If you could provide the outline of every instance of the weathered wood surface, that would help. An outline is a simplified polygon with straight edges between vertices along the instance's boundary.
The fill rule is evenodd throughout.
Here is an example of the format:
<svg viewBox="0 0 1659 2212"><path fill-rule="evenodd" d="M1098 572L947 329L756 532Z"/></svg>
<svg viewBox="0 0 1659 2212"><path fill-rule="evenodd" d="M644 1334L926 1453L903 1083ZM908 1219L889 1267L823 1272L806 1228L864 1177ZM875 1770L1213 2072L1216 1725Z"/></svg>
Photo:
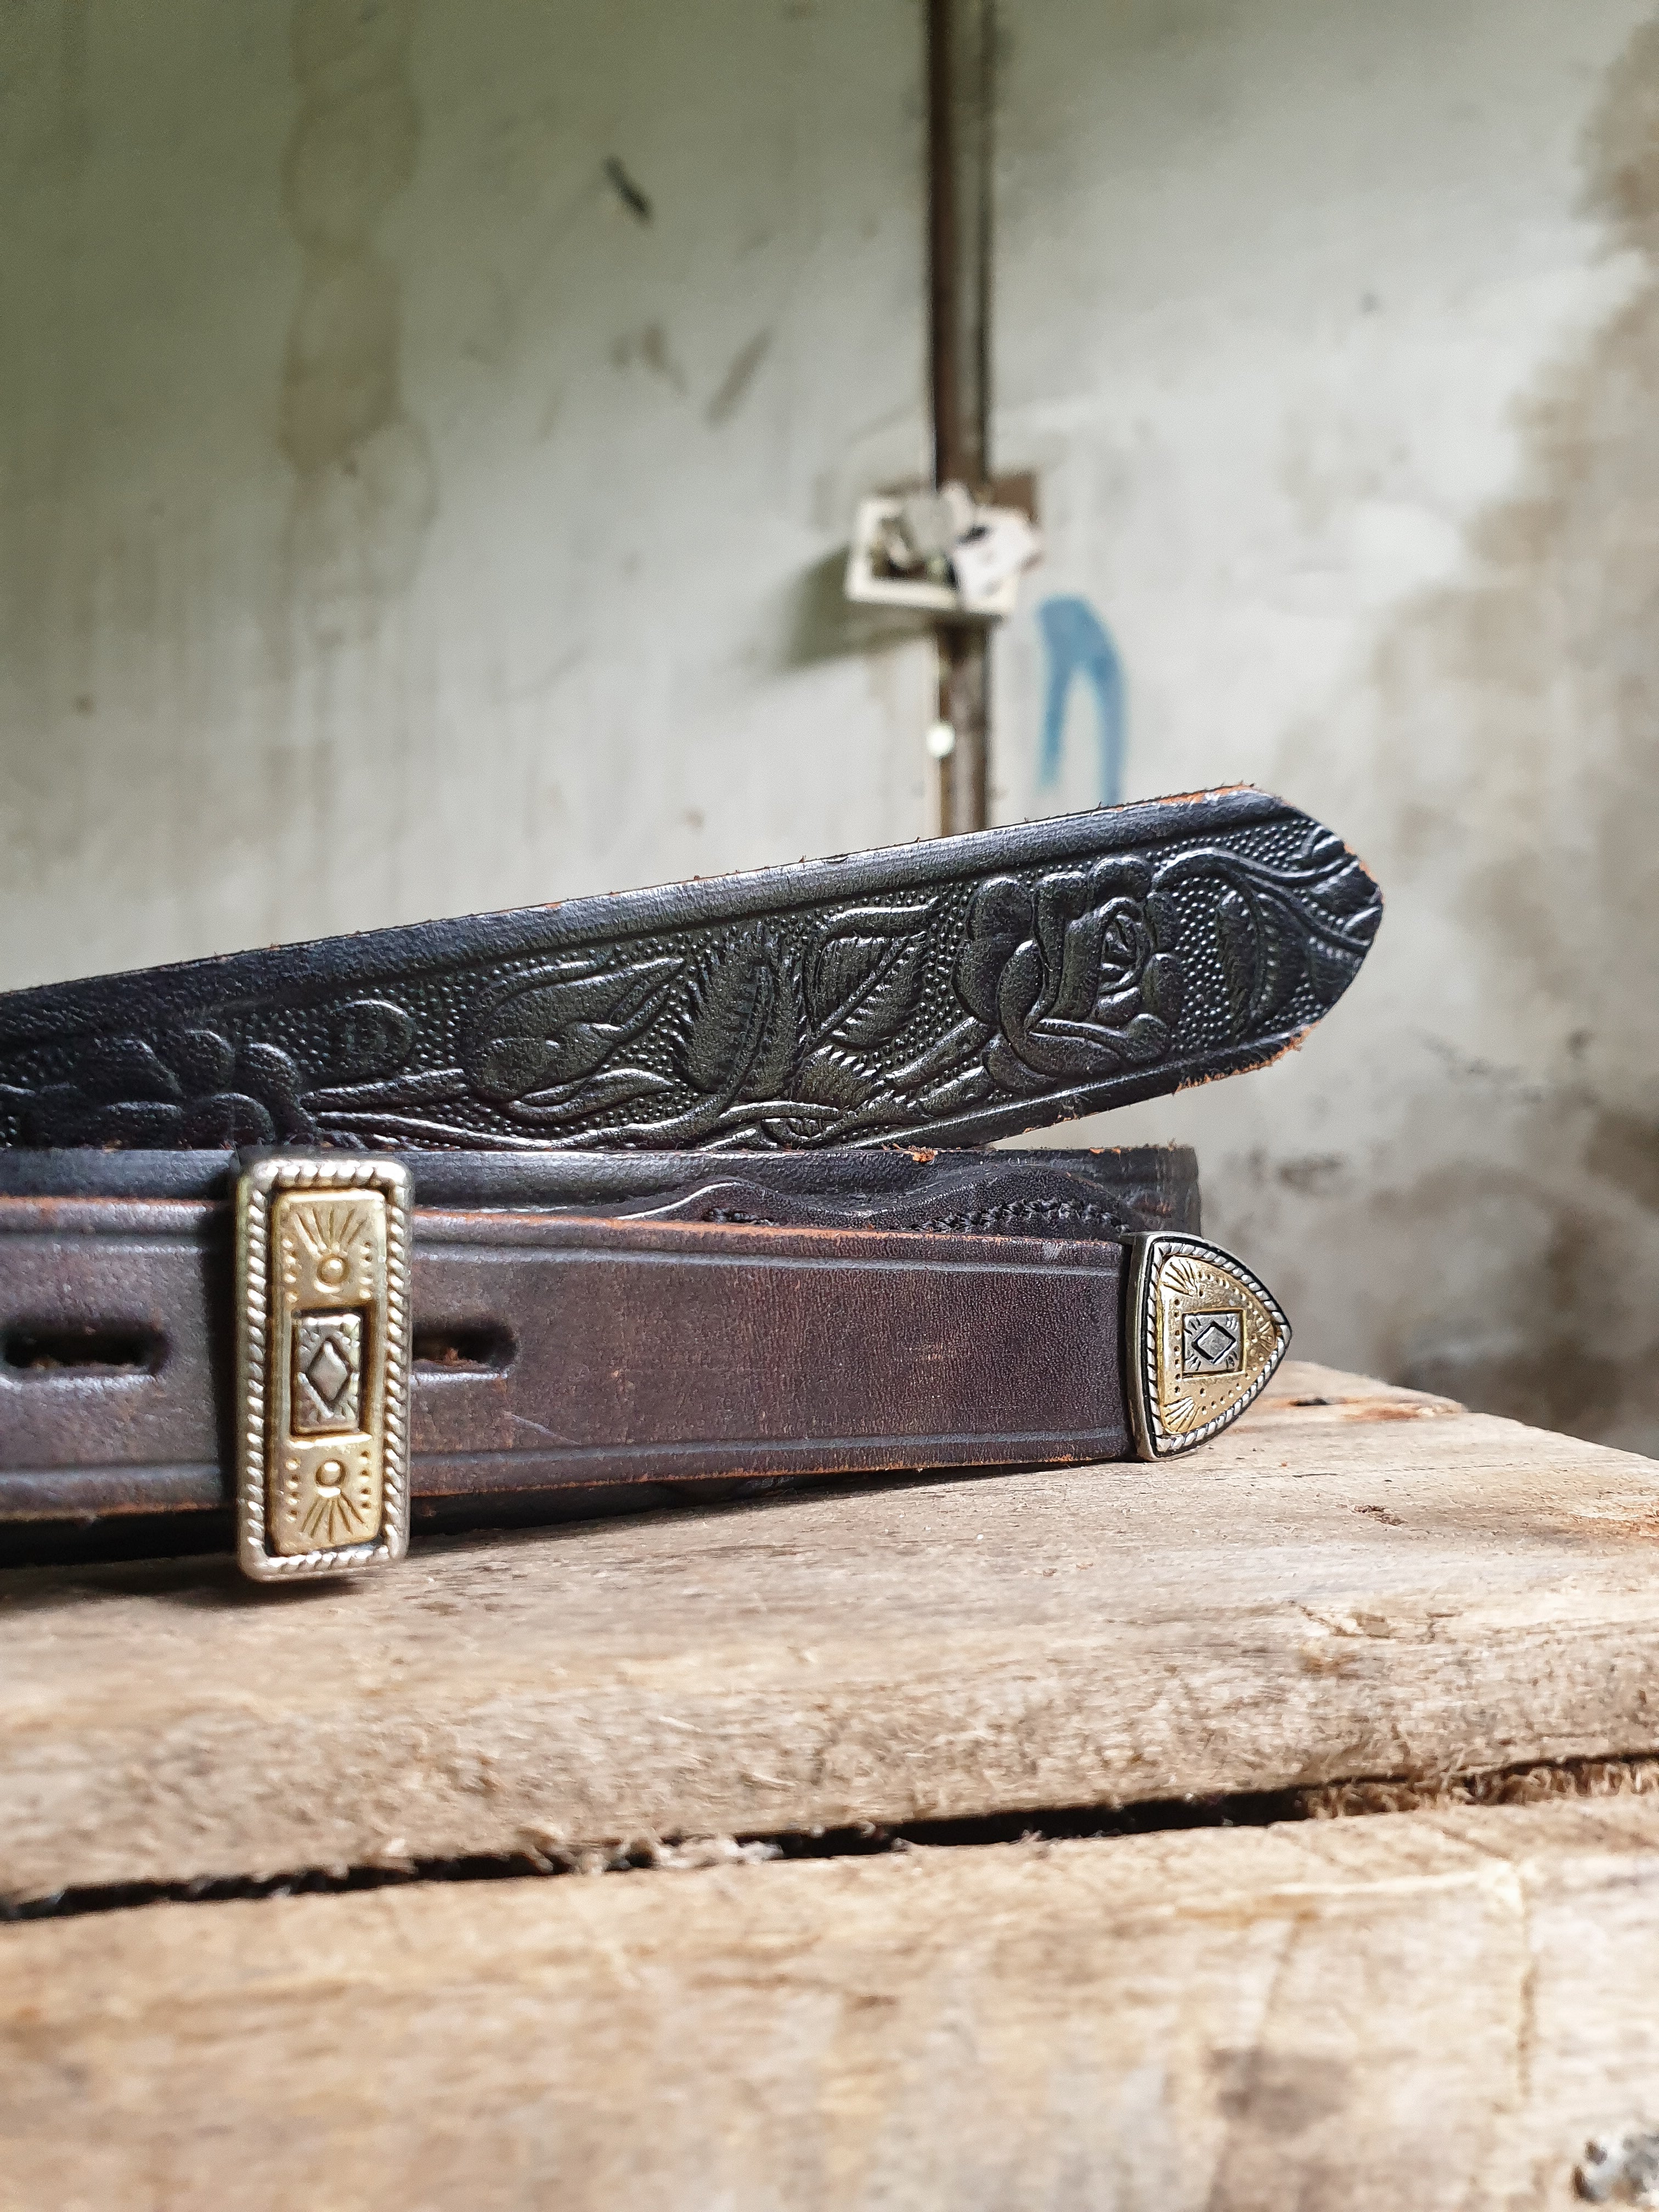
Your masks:
<svg viewBox="0 0 1659 2212"><path fill-rule="evenodd" d="M1610 1807L1460 1812L666 1874L450 1885L222 1905L171 1905L0 1929L0 2204L8 2212L288 2212L295 2206L488 2212L651 2205L769 2212L834 2207L1340 2212L1571 2206L1572 2168L1593 2131L1659 2120L1659 1810L1650 1798Z"/></svg>
<svg viewBox="0 0 1659 2212"><path fill-rule="evenodd" d="M399 1571L361 1585L261 1591L219 1561L12 1572L0 1583L0 1890L30 1897L72 1885L270 1872L675 1834L743 1833L1237 1791L1659 1749L1659 1465L1295 1364L1269 1399L1199 1455L1167 1463L842 1485L736 1506L426 1545Z"/></svg>

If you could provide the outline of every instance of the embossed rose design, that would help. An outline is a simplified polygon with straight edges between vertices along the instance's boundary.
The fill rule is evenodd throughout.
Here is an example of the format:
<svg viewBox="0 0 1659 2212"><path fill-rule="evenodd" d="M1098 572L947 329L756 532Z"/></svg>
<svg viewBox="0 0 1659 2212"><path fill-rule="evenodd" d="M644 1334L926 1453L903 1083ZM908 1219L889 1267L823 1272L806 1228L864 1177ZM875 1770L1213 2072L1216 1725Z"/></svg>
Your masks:
<svg viewBox="0 0 1659 2212"><path fill-rule="evenodd" d="M90 1041L79 1052L70 1079L41 1086L22 1102L25 1141L37 1145L94 1145L219 1150L239 1145L315 1137L315 1126L299 1102L296 1073L289 1055L272 1045L255 1042L240 1046L214 1030L191 1029L161 1034L152 1041L127 1036Z"/></svg>
<svg viewBox="0 0 1659 2212"><path fill-rule="evenodd" d="M1180 1006L1182 976L1175 952L1176 918L1170 902L1152 893L1151 869L1140 860L1106 860L1088 870L1055 872L1042 878L1034 891L1011 877L990 880L975 896L953 978L959 999L975 1018L997 1033L983 1054L986 1071L1004 1089L1033 1093L1056 1080L1084 1082L1156 1061L1169 1050Z"/></svg>

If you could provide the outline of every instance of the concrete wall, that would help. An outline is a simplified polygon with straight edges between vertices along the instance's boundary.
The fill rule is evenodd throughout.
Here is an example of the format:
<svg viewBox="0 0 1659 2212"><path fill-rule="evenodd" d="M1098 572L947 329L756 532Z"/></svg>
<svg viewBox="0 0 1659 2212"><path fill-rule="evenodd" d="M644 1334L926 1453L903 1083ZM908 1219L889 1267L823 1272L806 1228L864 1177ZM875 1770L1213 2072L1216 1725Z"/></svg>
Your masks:
<svg viewBox="0 0 1659 2212"><path fill-rule="evenodd" d="M1188 1137L1201 1147L1212 1231L1261 1264L1297 1321L1301 1347L1541 1420L1659 1450L1659 1107L1654 1103L1659 818L1659 27L1631 0L1404 0L1392 7L1217 0L1040 0L1010 14L1001 128L998 458L1042 465L1052 552L1041 589L1087 597L1115 640L1126 674L1127 796L1248 778L1283 792L1341 828L1386 887L1384 929L1358 985L1300 1055L1268 1073L1112 1118L1113 1133ZM1030 730L1042 653L1029 618L1003 654L1002 720ZM1065 766L1083 797L1093 750L1079 693ZM1009 756L1010 806L1031 805L1030 745Z"/></svg>
<svg viewBox="0 0 1659 2212"><path fill-rule="evenodd" d="M0 984L909 836L929 827L930 651L838 607L837 558L854 495L924 461L919 19L915 0L483 0L224 8L213 0L11 0L0 27ZM1190 1135L1203 1147L1211 1222L1282 1291L1304 1350L1659 1450L1659 1110L1651 1103L1655 738L1659 642L1659 33L1634 0L1027 0L1006 7L998 128L998 465L1040 469L1050 557L997 650L998 808L1005 817L1243 777L1277 787L1348 835L1385 884L1390 914L1364 978L1302 1055L1272 1073L1095 1126L1096 1136ZM1051 719L1042 602L1100 625L1102 650Z"/></svg>
<svg viewBox="0 0 1659 2212"><path fill-rule="evenodd" d="M927 825L931 650L917 640L865 653L828 574L855 495L925 462L918 40L906 3L487 0L416 8L411 1L27 0L0 20L0 981L7 983L664 878L917 834ZM649 218L605 174L614 159Z"/></svg>

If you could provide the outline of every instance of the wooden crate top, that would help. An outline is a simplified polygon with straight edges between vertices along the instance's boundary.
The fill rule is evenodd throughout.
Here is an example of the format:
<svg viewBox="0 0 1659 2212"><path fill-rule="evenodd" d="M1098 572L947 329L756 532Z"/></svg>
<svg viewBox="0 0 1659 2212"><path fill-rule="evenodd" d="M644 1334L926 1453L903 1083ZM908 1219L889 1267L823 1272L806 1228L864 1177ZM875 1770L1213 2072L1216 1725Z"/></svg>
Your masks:
<svg viewBox="0 0 1659 2212"><path fill-rule="evenodd" d="M1293 1363L1243 1423L1195 1455L1167 1463L851 1482L727 1506L424 1544L403 1570L361 1585L260 1591L220 1560L20 1571L0 1577L0 1891L32 1898L71 1885L187 1880L688 1835L741 1834L1237 1792L1659 1749L1659 1463L1463 1412L1449 1402Z"/></svg>

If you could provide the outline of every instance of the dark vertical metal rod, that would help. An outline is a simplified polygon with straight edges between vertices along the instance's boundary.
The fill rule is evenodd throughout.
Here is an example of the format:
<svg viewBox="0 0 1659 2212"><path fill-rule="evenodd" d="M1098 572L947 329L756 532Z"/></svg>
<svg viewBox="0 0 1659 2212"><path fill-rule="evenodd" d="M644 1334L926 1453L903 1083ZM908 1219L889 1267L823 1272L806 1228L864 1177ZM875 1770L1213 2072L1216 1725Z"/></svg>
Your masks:
<svg viewBox="0 0 1659 2212"><path fill-rule="evenodd" d="M963 479L963 471L959 366L958 238L957 153L956 20L958 0L927 0L929 288L932 398L935 483Z"/></svg>
<svg viewBox="0 0 1659 2212"><path fill-rule="evenodd" d="M988 392L992 0L927 0L928 239L930 372L935 484L957 480L977 491L988 477ZM987 826L989 817L989 640L984 624L939 624L939 716L956 732L955 750L940 764L940 828L945 834Z"/></svg>

